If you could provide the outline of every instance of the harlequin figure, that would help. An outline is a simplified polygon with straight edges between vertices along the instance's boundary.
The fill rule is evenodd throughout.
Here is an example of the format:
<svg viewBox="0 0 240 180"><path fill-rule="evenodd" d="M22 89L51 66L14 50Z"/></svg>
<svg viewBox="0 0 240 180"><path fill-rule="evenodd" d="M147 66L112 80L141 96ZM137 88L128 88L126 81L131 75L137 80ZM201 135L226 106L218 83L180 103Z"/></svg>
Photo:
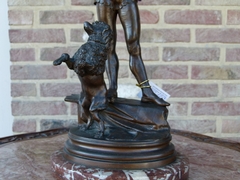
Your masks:
<svg viewBox="0 0 240 180"><path fill-rule="evenodd" d="M140 19L138 6L137 4L139 0L95 0L97 11L99 21L103 21L109 25L113 31L114 36L113 39L110 54L108 55L107 68L107 73L109 80L108 98L113 99L117 97L117 82L119 65L119 61L115 51L117 34L116 27L116 20L118 15L124 30L127 47L129 54L129 62L130 68L136 79L138 83L137 85L142 89L142 102L150 102L155 103L162 106L166 106L171 105L167 102L166 102L161 98L154 94L149 84L144 64L143 63L141 55L141 51L139 39L140 39Z"/></svg>

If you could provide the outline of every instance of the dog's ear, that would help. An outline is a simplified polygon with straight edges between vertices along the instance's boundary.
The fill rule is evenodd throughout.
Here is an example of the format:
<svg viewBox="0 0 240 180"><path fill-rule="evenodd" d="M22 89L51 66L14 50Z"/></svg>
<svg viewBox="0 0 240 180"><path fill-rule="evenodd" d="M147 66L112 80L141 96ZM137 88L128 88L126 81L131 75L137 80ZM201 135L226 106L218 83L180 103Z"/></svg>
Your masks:
<svg viewBox="0 0 240 180"><path fill-rule="evenodd" d="M90 35L94 32L93 25L88 22L85 22L84 25L84 30L88 33L86 34Z"/></svg>

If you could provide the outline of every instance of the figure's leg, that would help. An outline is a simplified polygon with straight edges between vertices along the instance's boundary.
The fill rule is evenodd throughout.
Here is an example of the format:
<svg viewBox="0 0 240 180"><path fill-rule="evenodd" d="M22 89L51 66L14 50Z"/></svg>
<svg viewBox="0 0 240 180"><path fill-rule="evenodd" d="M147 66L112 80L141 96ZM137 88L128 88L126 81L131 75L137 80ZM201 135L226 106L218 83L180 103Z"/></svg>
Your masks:
<svg viewBox="0 0 240 180"><path fill-rule="evenodd" d="M142 101L145 102L151 102L155 103L159 105L166 106L171 105L167 102L166 102L161 98L160 98L156 95L154 93L150 87L148 80L147 75L143 61L142 62L140 43L139 41L140 37L140 20L138 7L136 2L124 6L122 9L119 10L119 16L124 29L127 46L129 52L130 58L130 62L129 62L131 70L139 84L142 88L142 94L143 92Z"/></svg>
<svg viewBox="0 0 240 180"><path fill-rule="evenodd" d="M98 20L107 23L111 28L113 32L113 38L110 51L106 65L106 70L109 81L109 86L108 93L107 95L110 100L113 100L116 96L117 98L117 84L118 74L119 64L117 55L115 50L116 46L116 40L117 36L116 29L116 23L117 11L115 11L108 6L105 6L101 4L97 4L97 8Z"/></svg>

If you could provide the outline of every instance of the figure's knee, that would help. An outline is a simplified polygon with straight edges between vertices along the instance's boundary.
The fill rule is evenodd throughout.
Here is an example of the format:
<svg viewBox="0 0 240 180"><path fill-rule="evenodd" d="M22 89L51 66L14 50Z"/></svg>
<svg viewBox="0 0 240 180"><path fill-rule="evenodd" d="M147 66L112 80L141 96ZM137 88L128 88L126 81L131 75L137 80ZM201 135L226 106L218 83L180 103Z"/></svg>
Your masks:
<svg viewBox="0 0 240 180"><path fill-rule="evenodd" d="M140 44L139 45L138 41L133 41L131 42L127 42L127 46L129 54L132 56L136 55L140 55L141 51Z"/></svg>

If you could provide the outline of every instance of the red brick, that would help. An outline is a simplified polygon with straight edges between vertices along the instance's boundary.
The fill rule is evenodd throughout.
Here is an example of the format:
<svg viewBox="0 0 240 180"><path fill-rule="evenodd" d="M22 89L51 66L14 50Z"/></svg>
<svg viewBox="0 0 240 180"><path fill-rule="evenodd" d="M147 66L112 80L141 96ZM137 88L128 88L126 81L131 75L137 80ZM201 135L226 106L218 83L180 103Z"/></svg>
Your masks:
<svg viewBox="0 0 240 180"><path fill-rule="evenodd" d="M226 102L196 102L192 104L192 115L206 115L223 116L239 116L240 114L240 103Z"/></svg>
<svg viewBox="0 0 240 180"><path fill-rule="evenodd" d="M64 30L62 29L10 29L9 32L10 42L13 43L64 43L66 42Z"/></svg>
<svg viewBox="0 0 240 180"><path fill-rule="evenodd" d="M240 5L240 1L236 0L195 0L195 4L197 5L201 5L214 6L233 6Z"/></svg>
<svg viewBox="0 0 240 180"><path fill-rule="evenodd" d="M75 46L76 47L59 47L49 48L45 48L41 49L40 55L40 59L44 61L52 61L60 57L63 53L67 53L71 56L73 56L76 51L77 51L79 47Z"/></svg>
<svg viewBox="0 0 240 180"><path fill-rule="evenodd" d="M125 37L123 29L122 28L118 30L117 31L117 42L125 42Z"/></svg>
<svg viewBox="0 0 240 180"><path fill-rule="evenodd" d="M44 65L40 66L28 65L24 66L18 65L15 65L11 66L11 79L14 80L19 80L38 79L63 79L67 78L67 67L65 66L58 66Z"/></svg>
<svg viewBox="0 0 240 180"><path fill-rule="evenodd" d="M10 52L10 60L14 62L19 61L35 61L35 49L33 48L18 48L16 49L11 49Z"/></svg>
<svg viewBox="0 0 240 180"><path fill-rule="evenodd" d="M9 6L51 6L64 5L65 3L65 1L63 0L26 0L28 1L24 0L9 0L8 3Z"/></svg>
<svg viewBox="0 0 240 180"><path fill-rule="evenodd" d="M165 47L163 50L163 60L166 61L219 61L220 55L220 49L218 48L196 48L186 47L188 48L182 47Z"/></svg>
<svg viewBox="0 0 240 180"><path fill-rule="evenodd" d="M143 10L139 10L140 18L141 25L142 24L156 24L158 23L160 19L158 11L154 10L150 11L145 9ZM119 18L119 16L117 16L116 24L121 24L121 22ZM122 29L122 26L121 27Z"/></svg>
<svg viewBox="0 0 240 180"><path fill-rule="evenodd" d="M139 2L139 5L190 5L190 0L145 0L145 1L143 0Z"/></svg>
<svg viewBox="0 0 240 180"><path fill-rule="evenodd" d="M142 5L190 5L190 0L143 0L145 1L141 1L137 4ZM85 6L93 5L93 1L79 0L71 0L72 4L72 5L76 5Z"/></svg>
<svg viewBox="0 0 240 180"><path fill-rule="evenodd" d="M129 77L129 66L125 65L120 65L119 67L118 78L125 78Z"/></svg>
<svg viewBox="0 0 240 180"><path fill-rule="evenodd" d="M218 85L216 84L163 84L163 89L165 89L171 96L172 97L216 97L218 94Z"/></svg>
<svg viewBox="0 0 240 180"><path fill-rule="evenodd" d="M178 42L190 42L190 30L188 29L142 29L141 36L141 42L152 42L161 43Z"/></svg>
<svg viewBox="0 0 240 180"><path fill-rule="evenodd" d="M81 90L81 84L79 83L45 83L40 85L40 92L41 96L46 97L62 97L73 94L79 94Z"/></svg>
<svg viewBox="0 0 240 180"><path fill-rule="evenodd" d="M236 62L240 62L240 48L234 48L232 49L227 49L226 52L226 61Z"/></svg>
<svg viewBox="0 0 240 180"><path fill-rule="evenodd" d="M240 97L240 84L236 83L238 84L223 84L222 87L223 85L223 89L222 91L223 97Z"/></svg>
<svg viewBox="0 0 240 180"><path fill-rule="evenodd" d="M88 1L84 0L71 0L71 4L74 5L85 6L94 5L93 2L93 1L86 0Z"/></svg>
<svg viewBox="0 0 240 180"><path fill-rule="evenodd" d="M223 66L225 67L217 66L203 66L197 65L199 66L192 66L192 79L208 79L225 80L238 80L240 77L240 66Z"/></svg>
<svg viewBox="0 0 240 180"><path fill-rule="evenodd" d="M37 94L36 84L32 83L12 83L11 86L11 96L14 97L29 96L36 96Z"/></svg>
<svg viewBox="0 0 240 180"><path fill-rule="evenodd" d="M165 13L165 22L169 24L194 24L213 25L218 25L222 23L222 18L221 11L213 10L167 10Z"/></svg>
<svg viewBox="0 0 240 180"><path fill-rule="evenodd" d="M184 102L170 102L171 104L168 109L169 109L169 115L172 116L185 116L187 115L188 107L188 103Z"/></svg>
<svg viewBox="0 0 240 180"><path fill-rule="evenodd" d="M88 36L87 35L83 29L71 29L70 34L70 40L73 42L85 42L86 40L85 41L84 36Z"/></svg>
<svg viewBox="0 0 240 180"><path fill-rule="evenodd" d="M190 0L166 0L168 1L164 0L149 0L145 1L141 1L137 4L142 5L188 5L190 4ZM93 5L93 1L79 0L71 0L71 4L74 5Z"/></svg>
<svg viewBox="0 0 240 180"><path fill-rule="evenodd" d="M33 23L33 11L29 10L24 11L20 10L9 10L8 14L9 24L10 25L32 25Z"/></svg>
<svg viewBox="0 0 240 180"><path fill-rule="evenodd" d="M159 49L160 48L152 46L154 47L143 47L141 48L142 56L143 60L146 61L158 61L159 59ZM124 60L129 60L129 54L126 47L118 47L117 50L117 52L119 59Z"/></svg>
<svg viewBox="0 0 240 180"><path fill-rule="evenodd" d="M227 24L232 25L240 25L240 10L228 10L227 19Z"/></svg>
<svg viewBox="0 0 240 180"><path fill-rule="evenodd" d="M187 66L179 65L166 65L156 66L150 65L152 66L147 65L149 66L146 66L146 69L148 76L149 79L187 79L188 77L188 68Z"/></svg>
<svg viewBox="0 0 240 180"><path fill-rule="evenodd" d="M33 120L27 120L21 119L23 120L14 120L13 125L13 129L12 127L13 132L29 132L27 133L32 132L36 132L36 120L32 119Z"/></svg>
<svg viewBox="0 0 240 180"><path fill-rule="evenodd" d="M71 103L71 115L78 115L78 111L77 107L78 107L76 103Z"/></svg>
<svg viewBox="0 0 240 180"><path fill-rule="evenodd" d="M185 130L197 133L215 133L216 131L216 121L214 120L168 120L169 124L172 129Z"/></svg>
<svg viewBox="0 0 240 180"><path fill-rule="evenodd" d="M93 21L93 12L85 10L56 10L54 11L41 11L40 14L40 23L43 24L75 24L82 23L86 21Z"/></svg>
<svg viewBox="0 0 240 180"><path fill-rule="evenodd" d="M162 43L175 42L189 42L190 40L190 30L188 29L143 29L141 33L141 39L140 37L141 42L158 42ZM117 42L125 42L125 37L124 32L122 28L121 28L117 30Z"/></svg>
<svg viewBox="0 0 240 180"><path fill-rule="evenodd" d="M240 125L240 120L222 120L222 132L225 133L240 133L240 127L239 129Z"/></svg>
<svg viewBox="0 0 240 180"><path fill-rule="evenodd" d="M154 10L150 11L145 9L144 10L140 10L139 12L140 16L140 20L141 24L156 24L158 23L160 19L158 11ZM119 17L118 15L117 18L116 22L117 24L121 24Z"/></svg>
<svg viewBox="0 0 240 180"><path fill-rule="evenodd" d="M140 10L140 19L142 24L155 24L159 22L159 15L158 11L154 10L151 11L147 10Z"/></svg>
<svg viewBox="0 0 240 180"><path fill-rule="evenodd" d="M61 102L55 101L38 101L34 102L28 101L12 101L12 114L15 116L34 115L66 115L67 113L67 105L62 100Z"/></svg>
<svg viewBox="0 0 240 180"><path fill-rule="evenodd" d="M226 43L240 43L240 29L228 28L220 29L220 28L218 29L197 29L196 32L196 42L201 43L213 42Z"/></svg>

